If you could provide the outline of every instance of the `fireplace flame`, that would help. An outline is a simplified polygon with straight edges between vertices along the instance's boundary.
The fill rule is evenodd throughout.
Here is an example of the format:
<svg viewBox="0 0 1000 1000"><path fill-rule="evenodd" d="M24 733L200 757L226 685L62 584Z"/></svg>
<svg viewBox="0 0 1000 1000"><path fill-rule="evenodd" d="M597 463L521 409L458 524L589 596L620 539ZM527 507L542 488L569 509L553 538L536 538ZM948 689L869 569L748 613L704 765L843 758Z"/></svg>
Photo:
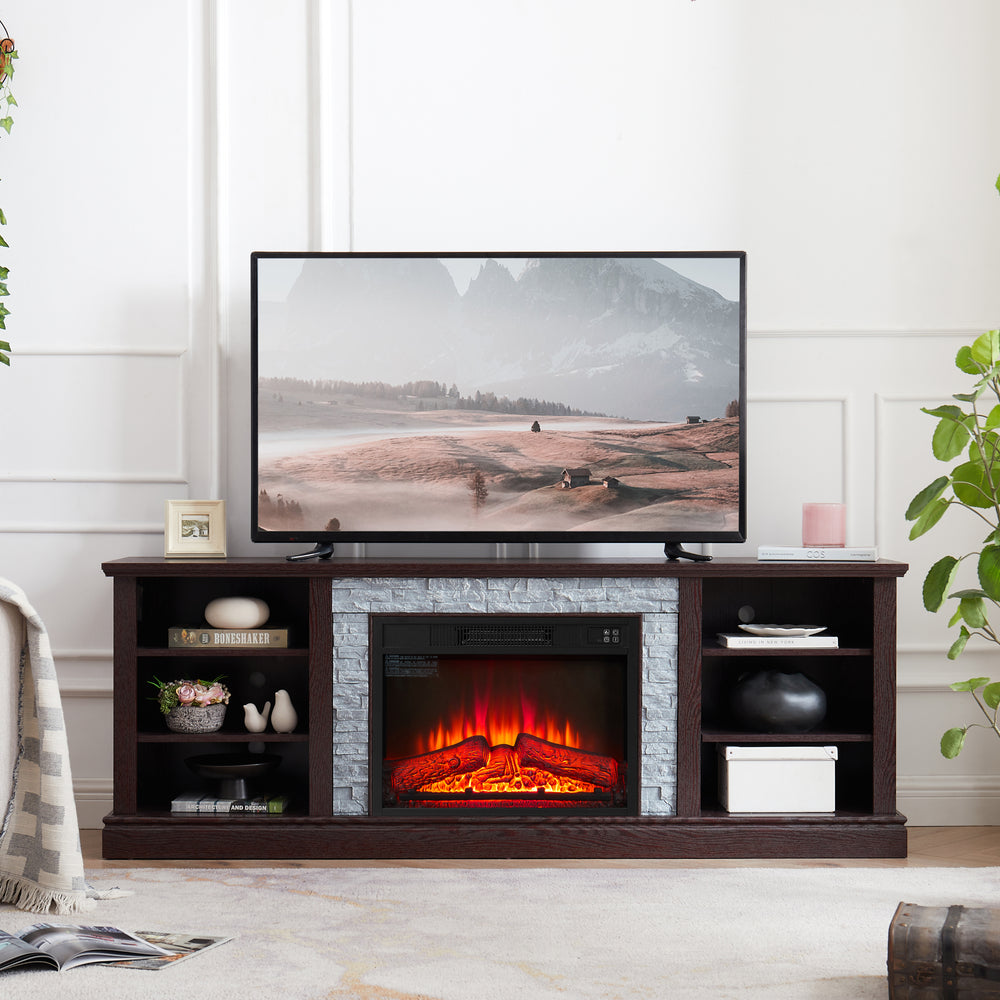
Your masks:
<svg viewBox="0 0 1000 1000"><path fill-rule="evenodd" d="M555 712L537 708L523 692L516 696L498 697L485 689L474 692L472 709L464 712L457 707L448 720L443 720L419 738L415 753L424 753L450 746L470 737L480 735L492 746L513 745L519 733L529 733L551 742L574 748L583 748L583 737L567 718L558 716Z"/></svg>
<svg viewBox="0 0 1000 1000"><path fill-rule="evenodd" d="M425 735L419 752L428 752L451 746L473 736L482 736L490 746L490 758L486 766L470 773L455 775L422 786L421 791L431 792L477 794L527 792L593 793L596 786L579 780L554 774L541 767L521 768L512 747L520 733L527 733L564 747L583 748L584 738L568 719L552 711L539 708L523 691L500 696L485 689L479 689L474 693L471 711L464 713L457 709L447 722L443 721Z"/></svg>

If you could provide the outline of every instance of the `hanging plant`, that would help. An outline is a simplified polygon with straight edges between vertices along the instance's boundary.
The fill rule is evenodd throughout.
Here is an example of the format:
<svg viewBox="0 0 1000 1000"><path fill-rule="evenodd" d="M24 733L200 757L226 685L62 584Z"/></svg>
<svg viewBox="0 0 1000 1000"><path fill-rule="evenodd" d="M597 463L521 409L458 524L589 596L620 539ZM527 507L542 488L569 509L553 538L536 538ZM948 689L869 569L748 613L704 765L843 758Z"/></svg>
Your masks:
<svg viewBox="0 0 1000 1000"><path fill-rule="evenodd" d="M9 136L13 122L12 109L18 105L12 91L11 83L14 72L14 62L18 57L14 42L9 36L5 25L0 20L0 28L4 36L0 41L0 116L0 126ZM10 312L1 300L9 294L7 283L9 268L0 264L0 331L6 331L5 321ZM6 340L0 340L0 363L10 366L10 359L7 353L11 350L10 345ZM4 212L0 208L0 226L5 226L7 221ZM0 247L7 248L9 244L0 233Z"/></svg>

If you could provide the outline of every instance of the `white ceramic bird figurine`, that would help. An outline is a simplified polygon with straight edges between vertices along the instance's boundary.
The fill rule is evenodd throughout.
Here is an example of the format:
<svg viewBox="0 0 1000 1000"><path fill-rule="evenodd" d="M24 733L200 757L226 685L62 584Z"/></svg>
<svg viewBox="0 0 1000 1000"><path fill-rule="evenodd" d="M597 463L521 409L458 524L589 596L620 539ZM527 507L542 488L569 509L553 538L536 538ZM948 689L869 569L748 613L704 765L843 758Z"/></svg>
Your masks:
<svg viewBox="0 0 1000 1000"><path fill-rule="evenodd" d="M244 705L244 724L248 732L257 733L263 732L266 728L271 707L271 702L267 701L264 706L263 711L259 712L254 704L248 703Z"/></svg>
<svg viewBox="0 0 1000 1000"><path fill-rule="evenodd" d="M292 704L287 691L282 689L275 692L275 703L270 724L276 732L289 733L295 729L298 719L297 713Z"/></svg>

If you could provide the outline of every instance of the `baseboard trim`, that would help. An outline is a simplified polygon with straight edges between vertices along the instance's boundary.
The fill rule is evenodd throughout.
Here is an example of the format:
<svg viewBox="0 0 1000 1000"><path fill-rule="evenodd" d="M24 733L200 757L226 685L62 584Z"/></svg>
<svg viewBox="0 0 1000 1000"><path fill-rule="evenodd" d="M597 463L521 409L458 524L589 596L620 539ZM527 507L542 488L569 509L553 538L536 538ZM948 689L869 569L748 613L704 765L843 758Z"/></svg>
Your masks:
<svg viewBox="0 0 1000 1000"><path fill-rule="evenodd" d="M103 818L111 812L113 807L113 784L111 779L75 779L73 783L78 825L80 829L94 829L99 830L103 828Z"/></svg>
<svg viewBox="0 0 1000 1000"><path fill-rule="evenodd" d="M897 779L897 809L907 817L909 826L985 826L1000 825L1000 776L959 775L952 777L937 775L908 775Z"/></svg>

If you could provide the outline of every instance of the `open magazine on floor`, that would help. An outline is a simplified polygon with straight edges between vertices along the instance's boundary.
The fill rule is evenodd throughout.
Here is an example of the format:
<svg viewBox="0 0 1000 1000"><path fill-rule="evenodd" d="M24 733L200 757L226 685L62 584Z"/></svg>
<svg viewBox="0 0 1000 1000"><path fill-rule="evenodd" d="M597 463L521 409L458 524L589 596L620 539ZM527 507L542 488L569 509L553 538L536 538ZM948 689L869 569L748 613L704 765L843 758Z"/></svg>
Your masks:
<svg viewBox="0 0 1000 1000"><path fill-rule="evenodd" d="M168 954L160 956L134 960L117 961L111 964L120 967L155 971L168 968L196 954L232 940L226 936L213 936L193 934L139 930L135 933L144 940L163 948Z"/></svg>
<svg viewBox="0 0 1000 1000"><path fill-rule="evenodd" d="M62 925L37 922L14 935L0 930L0 972L29 965L39 965L60 970L67 970L84 964L167 956L169 952L164 948L115 927Z"/></svg>

